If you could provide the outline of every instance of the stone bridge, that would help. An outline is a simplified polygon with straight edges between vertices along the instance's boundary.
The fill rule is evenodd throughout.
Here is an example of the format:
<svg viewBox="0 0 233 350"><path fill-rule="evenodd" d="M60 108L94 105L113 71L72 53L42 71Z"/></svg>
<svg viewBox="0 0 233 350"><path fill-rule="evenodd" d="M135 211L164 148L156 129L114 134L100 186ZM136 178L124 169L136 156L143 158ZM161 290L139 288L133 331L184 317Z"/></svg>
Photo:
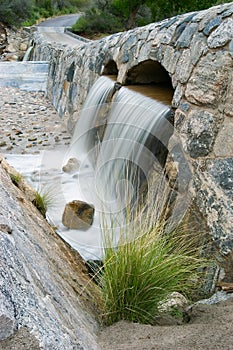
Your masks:
<svg viewBox="0 0 233 350"><path fill-rule="evenodd" d="M79 115L80 110L90 88L100 75L114 75L117 81L125 85L136 84L159 84L165 82L172 87L174 92L171 104L175 111L175 120L174 125L191 168L193 176L192 194L194 198L192 210L201 229L207 227L220 256L224 257L224 264L227 280L233 280L233 144L232 140L233 130L233 77L232 73L233 63L233 3L216 6L207 10L181 15L142 27L109 36L97 41L78 41L76 46L63 45L46 40L42 33L37 31L34 35L34 47L33 60L50 61L48 88L48 95L52 100L62 119L66 121L68 127L71 131Z"/></svg>

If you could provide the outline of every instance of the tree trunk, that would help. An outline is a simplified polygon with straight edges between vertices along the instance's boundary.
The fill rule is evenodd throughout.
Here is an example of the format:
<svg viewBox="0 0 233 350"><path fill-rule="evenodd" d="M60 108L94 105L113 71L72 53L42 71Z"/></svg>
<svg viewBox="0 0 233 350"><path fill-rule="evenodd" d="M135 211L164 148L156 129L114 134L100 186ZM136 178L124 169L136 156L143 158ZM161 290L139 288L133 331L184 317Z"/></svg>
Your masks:
<svg viewBox="0 0 233 350"><path fill-rule="evenodd" d="M127 30L132 29L135 25L135 19L141 5L142 4L139 4L135 6L130 12L129 17L126 23L126 28Z"/></svg>

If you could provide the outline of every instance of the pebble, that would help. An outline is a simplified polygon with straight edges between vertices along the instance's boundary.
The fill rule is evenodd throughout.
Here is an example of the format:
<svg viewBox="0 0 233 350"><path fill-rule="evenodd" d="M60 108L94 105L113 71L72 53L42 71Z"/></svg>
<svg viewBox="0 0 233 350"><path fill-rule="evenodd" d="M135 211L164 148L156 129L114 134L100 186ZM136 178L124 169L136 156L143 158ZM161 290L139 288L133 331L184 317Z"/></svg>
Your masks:
<svg viewBox="0 0 233 350"><path fill-rule="evenodd" d="M64 146L70 143L66 141L71 140L71 136L64 126L55 109L49 100L45 96L44 92L29 92L20 90L16 88L0 88L0 122L1 124L0 139L1 154L22 154L31 153L31 148L36 149L37 152L46 149L51 149Z"/></svg>

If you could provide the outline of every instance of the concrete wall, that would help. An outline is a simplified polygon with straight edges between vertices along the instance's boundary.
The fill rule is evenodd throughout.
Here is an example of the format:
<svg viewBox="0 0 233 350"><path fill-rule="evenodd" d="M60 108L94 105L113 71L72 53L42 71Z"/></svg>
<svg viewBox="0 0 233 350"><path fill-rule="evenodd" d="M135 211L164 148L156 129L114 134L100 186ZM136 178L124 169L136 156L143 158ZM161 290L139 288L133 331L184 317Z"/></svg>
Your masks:
<svg viewBox="0 0 233 350"><path fill-rule="evenodd" d="M208 10L178 16L126 32L115 34L97 41L82 42L75 48L47 43L40 33L35 34L34 60L50 60L50 66L48 88L48 95L52 100L60 115L67 122L68 128L72 130L86 96L90 88L103 71L104 67L112 67L107 63L114 62L117 73L117 80L123 84L134 79L143 82L143 69L150 66L154 76L159 76L158 82L162 82L165 76L169 76L174 90L172 105L175 109L175 131L181 142L192 173L192 192L198 220L202 226L206 224L213 240L220 254L224 256L227 262L228 279L233 278L232 268L233 242L233 209L232 205L233 191L233 110L232 106L233 90L232 70L233 64L233 3L213 7ZM162 66L167 74L159 74L163 71ZM184 171L179 167L179 172Z"/></svg>

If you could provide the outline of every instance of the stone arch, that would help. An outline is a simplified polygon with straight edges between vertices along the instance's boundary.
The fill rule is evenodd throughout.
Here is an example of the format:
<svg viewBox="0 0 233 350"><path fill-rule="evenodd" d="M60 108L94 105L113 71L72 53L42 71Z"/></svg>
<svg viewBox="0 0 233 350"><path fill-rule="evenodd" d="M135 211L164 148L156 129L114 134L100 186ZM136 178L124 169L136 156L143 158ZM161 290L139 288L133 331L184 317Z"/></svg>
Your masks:
<svg viewBox="0 0 233 350"><path fill-rule="evenodd" d="M165 83L169 84L170 82L170 87L172 87L171 81L170 77L168 73L165 69L159 62L149 59L145 61L144 61L133 67L128 71L125 79L125 83L126 85L137 84L154 84Z"/></svg>
<svg viewBox="0 0 233 350"><path fill-rule="evenodd" d="M118 73L118 68L116 62L114 60L110 60L104 67L102 73L102 75L113 75L117 77Z"/></svg>

